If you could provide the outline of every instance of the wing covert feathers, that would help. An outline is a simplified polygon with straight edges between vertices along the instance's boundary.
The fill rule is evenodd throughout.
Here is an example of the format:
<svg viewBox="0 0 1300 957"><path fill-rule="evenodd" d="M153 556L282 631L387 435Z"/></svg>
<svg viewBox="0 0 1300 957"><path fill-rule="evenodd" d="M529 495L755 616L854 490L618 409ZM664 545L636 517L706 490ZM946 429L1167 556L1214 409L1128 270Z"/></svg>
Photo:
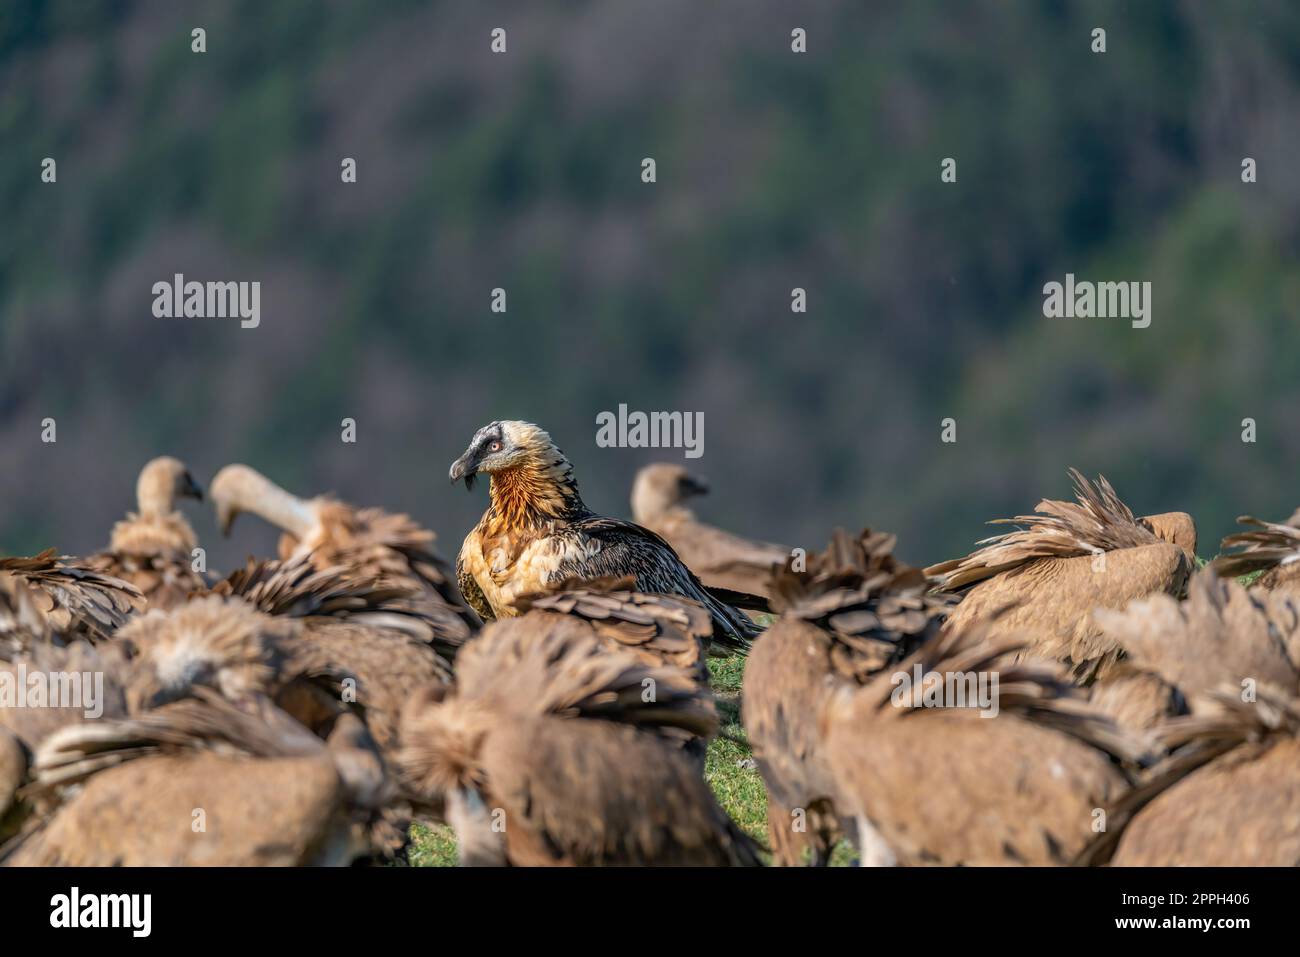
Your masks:
<svg viewBox="0 0 1300 957"><path fill-rule="evenodd" d="M1149 526L1139 521L1102 475L1093 483L1072 467L1069 472L1074 484L1077 503L1046 499L1039 502L1035 514L994 520L989 524L1012 524L1026 527L985 539L978 543L981 547L964 558L932 566L925 571L937 580L937 585L947 591L958 591L985 579L1039 559L1087 556L1115 550L1153 544L1161 540Z"/></svg>

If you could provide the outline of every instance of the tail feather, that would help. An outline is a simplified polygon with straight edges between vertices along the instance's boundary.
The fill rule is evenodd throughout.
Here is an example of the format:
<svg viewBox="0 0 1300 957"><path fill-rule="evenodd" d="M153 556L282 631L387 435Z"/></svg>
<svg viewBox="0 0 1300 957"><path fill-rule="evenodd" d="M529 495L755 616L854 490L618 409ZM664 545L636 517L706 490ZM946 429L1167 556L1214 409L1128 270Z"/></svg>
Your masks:
<svg viewBox="0 0 1300 957"><path fill-rule="evenodd" d="M736 608L770 614L772 610L770 601L765 597L721 587L705 585L705 589L711 596L724 603Z"/></svg>

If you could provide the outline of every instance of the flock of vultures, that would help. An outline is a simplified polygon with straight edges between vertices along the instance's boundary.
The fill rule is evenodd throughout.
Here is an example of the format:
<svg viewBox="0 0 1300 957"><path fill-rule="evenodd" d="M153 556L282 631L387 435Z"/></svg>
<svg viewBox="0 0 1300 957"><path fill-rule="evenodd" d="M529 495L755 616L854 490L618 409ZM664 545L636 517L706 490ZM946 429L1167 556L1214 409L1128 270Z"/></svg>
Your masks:
<svg viewBox="0 0 1300 957"><path fill-rule="evenodd" d="M540 427L506 420L482 427L449 472L452 483L487 478L490 503L451 567L435 549L434 534L406 516L322 496L300 499L244 464L223 467L207 490L223 534L246 512L282 531L277 557L254 559L222 579L209 571L179 499L204 495L181 461L159 457L139 473L137 507L111 529L106 551L82 557L45 554L0 560L0 861L13 865L334 865L402 860L413 822L444 822L454 828L462 865L824 865L842 840L861 864L1291 865L1300 860L1300 511L1284 524L1247 519L1213 563L1198 568L1194 521L1184 512L1137 517L1107 482L1073 473L1077 502L1046 500L967 556L920 569L895 558L892 535L835 531L823 552L749 541L698 521L685 502L705 485L677 464L642 469L631 495L635 523L599 516L584 506L570 463ZM746 654L740 714L768 795L768 836L759 843L734 824L704 779L706 743L720 730L707 659ZM65 701L71 675L98 700Z"/></svg>

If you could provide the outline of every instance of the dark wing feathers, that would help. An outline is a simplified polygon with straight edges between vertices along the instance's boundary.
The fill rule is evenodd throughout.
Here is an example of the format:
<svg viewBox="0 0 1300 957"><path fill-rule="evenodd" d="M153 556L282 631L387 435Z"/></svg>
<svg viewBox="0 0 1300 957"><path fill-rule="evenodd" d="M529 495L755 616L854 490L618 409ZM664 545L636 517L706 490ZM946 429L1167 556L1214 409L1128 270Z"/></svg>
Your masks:
<svg viewBox="0 0 1300 957"><path fill-rule="evenodd" d="M715 598L726 604L737 608L771 614L772 608L769 598L750 593L717 586L704 585L705 590Z"/></svg>
<svg viewBox="0 0 1300 957"><path fill-rule="evenodd" d="M698 602L709 611L713 619L716 642L731 651L744 651L762 629L741 612L713 595L683 563L668 543L655 533L633 523L609 518L591 517L573 523L558 532L558 536L580 546L571 550L571 556L562 560L553 575L550 584L557 584L568 579L617 578L633 576L636 590L643 592L680 595Z"/></svg>

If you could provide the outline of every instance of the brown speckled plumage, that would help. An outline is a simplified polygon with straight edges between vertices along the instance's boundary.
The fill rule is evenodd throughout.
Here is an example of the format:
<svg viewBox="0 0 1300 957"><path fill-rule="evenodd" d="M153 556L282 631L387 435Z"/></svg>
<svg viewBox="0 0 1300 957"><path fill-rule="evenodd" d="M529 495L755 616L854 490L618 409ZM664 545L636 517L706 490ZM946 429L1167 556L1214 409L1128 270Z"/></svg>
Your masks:
<svg viewBox="0 0 1300 957"><path fill-rule="evenodd" d="M713 631L711 615L698 603L676 596L644 594L630 589L630 580L605 582L597 581L576 582L562 591L533 598L523 597L518 605L527 619L571 618L581 622L612 649L629 652L648 665L675 667L692 676L704 686L708 683L707 655ZM514 619L503 619L502 626Z"/></svg>
<svg viewBox="0 0 1300 957"><path fill-rule="evenodd" d="M951 629L866 685L839 688L825 710L825 749L840 797L841 813L857 820L860 851L868 863L967 865L1044 865L1069 863L1093 836L1094 810L1127 792L1131 774L1148 755L1147 743L1086 706L1055 665L1025 661L1009 663L1018 641L1011 637L990 641L985 624L964 632ZM912 673L918 665L922 673L999 674L998 713L987 718L975 707L916 707L911 701L896 702L896 672Z"/></svg>
<svg viewBox="0 0 1300 957"><path fill-rule="evenodd" d="M446 793L450 818L457 828L463 863L506 863L524 865L647 865L758 864L754 844L731 822L677 741L681 733L707 737L717 727L710 692L677 668L650 667L634 654L612 649L584 627L562 627L550 614L539 628L530 616L492 624L461 652L456 692L444 698L416 702L404 717L405 773L430 791Z"/></svg>
<svg viewBox="0 0 1300 957"><path fill-rule="evenodd" d="M1083 859L1092 864L1110 859L1115 865L1291 866L1300 860L1300 819L1295 798L1300 789L1297 759L1300 730L1300 598L1242 586L1205 568L1191 580L1186 602L1159 595L1132 603L1122 611L1098 611L1097 620L1126 650L1135 664L1159 676L1186 700L1186 713L1170 717L1152 727L1156 739L1170 751L1168 757L1147 772L1136 791L1110 809L1110 830Z"/></svg>
<svg viewBox="0 0 1300 957"><path fill-rule="evenodd" d="M0 590L13 594L20 590L24 592L33 614L42 619L51 632L68 639L82 637L93 640L106 640L145 604L143 596L131 583L100 572L78 559L67 556L58 556L53 548L33 557L0 559Z"/></svg>
<svg viewBox="0 0 1300 957"><path fill-rule="evenodd" d="M768 790L769 835L778 864L800 864L806 847L811 847L815 864L825 863L839 831L834 782L825 753L819 721L821 708L838 687L859 685L936 634L949 600L926 593L926 576L893 556L894 536L866 530L854 538L838 530L824 553L808 557L805 570L782 567L768 585L781 618L756 642L745 669L743 720Z"/></svg>

